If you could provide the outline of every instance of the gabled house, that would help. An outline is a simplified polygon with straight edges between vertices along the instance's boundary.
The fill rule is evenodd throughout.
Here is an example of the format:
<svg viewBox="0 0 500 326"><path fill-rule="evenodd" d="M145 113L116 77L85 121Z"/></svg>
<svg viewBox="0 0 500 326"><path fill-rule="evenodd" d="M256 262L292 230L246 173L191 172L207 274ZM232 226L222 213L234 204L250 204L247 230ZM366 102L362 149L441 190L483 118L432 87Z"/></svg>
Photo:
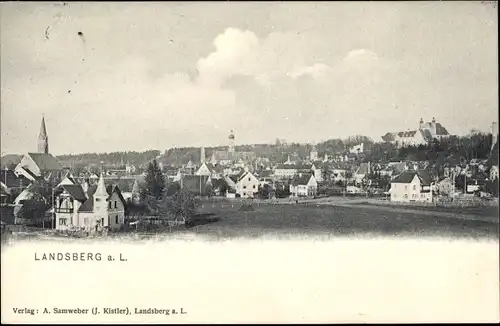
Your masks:
<svg viewBox="0 0 500 326"><path fill-rule="evenodd" d="M118 186L114 185L105 185L102 173L97 185L90 186L85 182L82 184L67 184L61 185L62 192L56 198L55 214L56 216L56 230L66 230L75 228L90 231L106 229L115 230L119 229L124 223L125 217L125 207L126 203Z"/></svg>
<svg viewBox="0 0 500 326"><path fill-rule="evenodd" d="M212 185L210 176L200 175L182 175L180 179L180 183L181 189L184 189L197 196L202 196L211 194L211 189Z"/></svg>
<svg viewBox="0 0 500 326"><path fill-rule="evenodd" d="M2 199L2 203L12 202L15 198L19 194L28 187L31 181L22 175L17 175L11 170L2 169L4 170L0 170L0 185L3 194Z"/></svg>
<svg viewBox="0 0 500 326"><path fill-rule="evenodd" d="M201 165L195 173L195 175L199 175L198 176L202 175L212 177L213 165L209 163L202 163Z"/></svg>
<svg viewBox="0 0 500 326"><path fill-rule="evenodd" d="M314 175L310 174L305 174L303 175L294 177L291 182L289 187L290 191L291 197L312 197L316 196L318 184Z"/></svg>
<svg viewBox="0 0 500 326"><path fill-rule="evenodd" d="M366 163L361 163L359 167L354 174L354 178L355 182L359 184L360 183L370 174L371 170L370 166L370 162Z"/></svg>
<svg viewBox="0 0 500 326"><path fill-rule="evenodd" d="M253 198L256 193L258 192L259 186L259 180L250 172L245 172L239 177L237 182L236 185L236 194L237 194L242 198Z"/></svg>
<svg viewBox="0 0 500 326"><path fill-rule="evenodd" d="M323 182L324 178L323 177L323 168L328 165L323 162L319 161L318 161L311 163L311 170L317 182Z"/></svg>
<svg viewBox="0 0 500 326"><path fill-rule="evenodd" d="M421 171L408 170L395 177L391 182L390 194L391 196L391 201L396 202L432 202L433 198L433 195L431 187L431 179L427 172Z"/></svg>

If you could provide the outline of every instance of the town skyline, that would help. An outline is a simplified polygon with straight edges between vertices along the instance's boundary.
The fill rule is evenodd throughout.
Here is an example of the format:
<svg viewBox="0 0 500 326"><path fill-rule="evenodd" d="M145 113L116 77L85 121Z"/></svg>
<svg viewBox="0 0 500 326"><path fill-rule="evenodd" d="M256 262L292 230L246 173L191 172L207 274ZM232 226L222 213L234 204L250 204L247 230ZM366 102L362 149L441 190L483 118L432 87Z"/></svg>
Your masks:
<svg viewBox="0 0 500 326"><path fill-rule="evenodd" d="M101 152L160 150L176 147L226 146L229 129L236 131L236 145L273 143L276 137L299 143L311 143L363 134L378 142L385 133L417 129L420 118L429 121L434 117L454 135L465 135L472 129L490 133L491 123L497 121L498 105L497 17L495 8L488 4L452 2L407 3L242 3L180 4L71 3L67 4L2 3L1 100L2 155L35 151L41 117L45 115L52 153L56 155ZM206 18L206 12L217 11L216 19ZM414 44L417 38L426 38L426 43ZM426 24L418 23L424 16Z"/></svg>

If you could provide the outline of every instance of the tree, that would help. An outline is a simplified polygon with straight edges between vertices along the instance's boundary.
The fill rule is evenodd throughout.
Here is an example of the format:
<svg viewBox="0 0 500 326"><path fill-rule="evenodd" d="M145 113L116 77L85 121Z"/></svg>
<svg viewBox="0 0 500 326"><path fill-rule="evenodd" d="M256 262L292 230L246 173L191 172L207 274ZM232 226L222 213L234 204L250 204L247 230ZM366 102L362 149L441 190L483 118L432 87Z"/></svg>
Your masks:
<svg viewBox="0 0 500 326"><path fill-rule="evenodd" d="M180 192L181 187L179 183L177 182L172 182L167 185L165 189L165 194L167 197L175 195L179 190Z"/></svg>
<svg viewBox="0 0 500 326"><path fill-rule="evenodd" d="M167 216L180 217L184 219L188 220L194 215L199 204L195 196L185 189L181 189L172 196L165 196L162 200L158 202L158 211L161 216Z"/></svg>
<svg viewBox="0 0 500 326"><path fill-rule="evenodd" d="M156 160L154 160L148 164L146 171L145 182L142 189L141 196L143 199L148 196L158 200L162 198L164 193L165 185L165 179L159 165Z"/></svg>
<svg viewBox="0 0 500 326"><path fill-rule="evenodd" d="M272 191L271 187L267 184L262 185L264 186L259 186L258 193L259 198L264 199L268 199L270 196L272 192Z"/></svg>

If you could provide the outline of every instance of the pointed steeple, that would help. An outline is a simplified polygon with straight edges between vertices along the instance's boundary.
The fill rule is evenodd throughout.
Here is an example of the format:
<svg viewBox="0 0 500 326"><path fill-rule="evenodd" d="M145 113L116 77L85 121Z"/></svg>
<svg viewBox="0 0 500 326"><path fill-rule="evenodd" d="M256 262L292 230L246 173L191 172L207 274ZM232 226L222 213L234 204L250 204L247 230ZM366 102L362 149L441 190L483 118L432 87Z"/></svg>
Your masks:
<svg viewBox="0 0 500 326"><path fill-rule="evenodd" d="M38 139L38 152L48 154L49 152L48 143L48 139L45 122L44 117L43 115L42 118L40 130L40 131Z"/></svg>
<svg viewBox="0 0 500 326"><path fill-rule="evenodd" d="M105 184L103 176L103 175L102 171L98 182L96 191L94 195L96 197L107 197L108 195Z"/></svg>

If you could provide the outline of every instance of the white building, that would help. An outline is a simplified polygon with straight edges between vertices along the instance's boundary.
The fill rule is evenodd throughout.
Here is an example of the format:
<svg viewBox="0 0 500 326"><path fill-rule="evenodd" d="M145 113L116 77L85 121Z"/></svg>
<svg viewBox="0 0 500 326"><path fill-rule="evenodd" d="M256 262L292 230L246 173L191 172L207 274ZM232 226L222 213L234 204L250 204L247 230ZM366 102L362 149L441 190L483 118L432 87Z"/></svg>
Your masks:
<svg viewBox="0 0 500 326"><path fill-rule="evenodd" d="M317 187L318 185L314 175L303 175L297 177L293 179L290 185L290 191L291 197L312 197L316 196L317 192Z"/></svg>
<svg viewBox="0 0 500 326"><path fill-rule="evenodd" d="M236 193L240 195L241 198L253 198L256 193L258 192L259 184L259 180L250 172L246 172L241 175L236 184Z"/></svg>
<svg viewBox="0 0 500 326"><path fill-rule="evenodd" d="M450 136L449 132L439 123L436 122L435 118L430 122L424 123L423 119L420 120L418 129L403 131L392 133L388 133L381 138L385 141L395 143L398 147L411 146L415 146L427 144L427 142L437 139L445 138Z"/></svg>
<svg viewBox="0 0 500 326"><path fill-rule="evenodd" d="M357 145L356 145L349 149L349 153L353 154L357 154L365 152L364 151L364 143L362 143Z"/></svg>
<svg viewBox="0 0 500 326"><path fill-rule="evenodd" d="M67 184L61 185L63 192L56 197L56 205L55 210L57 230L82 229L89 231L100 230L107 228L113 230L119 229L124 223L125 213L125 201L118 187L116 186L105 186L102 173L97 185L89 187L87 183L81 184Z"/></svg>
<svg viewBox="0 0 500 326"><path fill-rule="evenodd" d="M432 202L433 197L432 193L430 177L424 171L414 171L408 170L395 177L391 182L390 194L391 196L391 201L396 202Z"/></svg>

